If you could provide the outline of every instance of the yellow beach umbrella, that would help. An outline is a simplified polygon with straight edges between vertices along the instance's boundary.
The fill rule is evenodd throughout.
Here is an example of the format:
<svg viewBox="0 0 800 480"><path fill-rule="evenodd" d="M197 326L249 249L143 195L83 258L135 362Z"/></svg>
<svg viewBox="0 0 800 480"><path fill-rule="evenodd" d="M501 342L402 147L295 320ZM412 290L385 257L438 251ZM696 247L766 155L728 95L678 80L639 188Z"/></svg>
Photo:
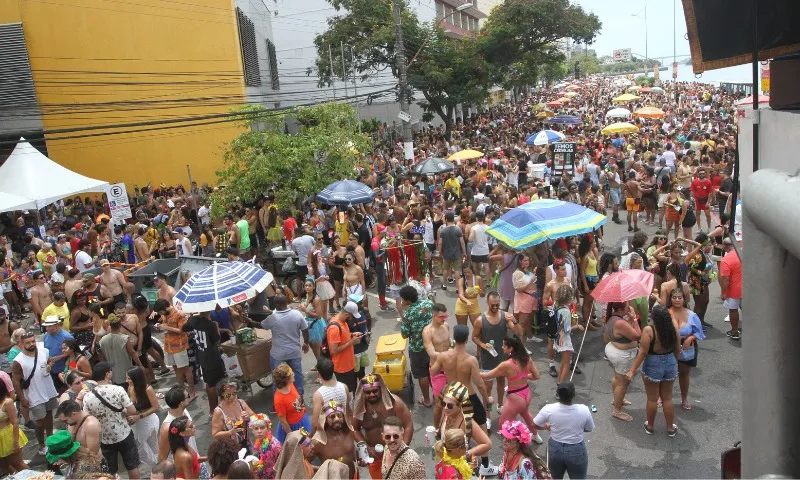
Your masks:
<svg viewBox="0 0 800 480"><path fill-rule="evenodd" d="M555 116L556 114L553 112L549 110L542 110L536 114L536 118L550 118Z"/></svg>
<svg viewBox="0 0 800 480"><path fill-rule="evenodd" d="M665 112L657 107L647 106L633 112L632 116L651 119L656 119L665 117Z"/></svg>
<svg viewBox="0 0 800 480"><path fill-rule="evenodd" d="M578 93L573 91L572 91L565 93L565 97L570 97L570 98L574 97L578 95Z"/></svg>
<svg viewBox="0 0 800 480"><path fill-rule="evenodd" d="M635 133L639 132L639 128L632 124L627 122L619 122L608 125L600 131L603 135L622 134L626 134Z"/></svg>
<svg viewBox="0 0 800 480"><path fill-rule="evenodd" d="M640 98L641 97L631 94L627 93L619 96L611 100L615 103L626 102L636 100Z"/></svg>
<svg viewBox="0 0 800 480"><path fill-rule="evenodd" d="M476 150L466 149L468 150L463 150L455 153L447 159L451 161L462 160L467 160L472 159L481 158L485 155L481 152Z"/></svg>
<svg viewBox="0 0 800 480"><path fill-rule="evenodd" d="M580 88L579 86L572 84L571 84L566 87L565 86L565 90L576 90Z"/></svg>
<svg viewBox="0 0 800 480"><path fill-rule="evenodd" d="M531 107L533 111L537 111L545 108L546 107L546 103L539 103L535 105L534 105Z"/></svg>
<svg viewBox="0 0 800 480"><path fill-rule="evenodd" d="M636 85L629 87L627 90L630 92L635 92L641 89L642 89L642 87L637 85Z"/></svg>

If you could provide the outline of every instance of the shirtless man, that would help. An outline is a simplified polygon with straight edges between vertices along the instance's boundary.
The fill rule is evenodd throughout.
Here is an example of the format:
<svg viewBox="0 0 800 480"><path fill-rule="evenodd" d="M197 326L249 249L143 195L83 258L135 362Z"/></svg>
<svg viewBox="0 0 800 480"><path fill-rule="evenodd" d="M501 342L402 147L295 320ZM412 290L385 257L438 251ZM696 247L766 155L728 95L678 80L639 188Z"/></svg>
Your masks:
<svg viewBox="0 0 800 480"><path fill-rule="evenodd" d="M157 272L154 280L154 284L157 288L157 298L167 300L171 305L173 299L177 292L174 288L167 283L165 274L159 272L158 274Z"/></svg>
<svg viewBox="0 0 800 480"><path fill-rule="evenodd" d="M571 282L567 275L567 267L566 262L562 259L557 259L552 266L555 271L555 278L547 282L544 289L542 297L545 308L545 319L548 315L548 312L552 313L552 309L555 301L555 295L558 288L562 285L567 285L571 286ZM557 377L558 373L555 366L554 338L552 338L548 334L548 346L549 372L552 377Z"/></svg>
<svg viewBox="0 0 800 480"><path fill-rule="evenodd" d="M133 242L134 244L134 251L137 262L142 262L150 258L151 254L150 249L145 238L147 232L147 228L143 226L139 226L137 233L138 233Z"/></svg>
<svg viewBox="0 0 800 480"><path fill-rule="evenodd" d="M114 307L114 313L121 319L121 333L128 335L129 342L138 355L141 355L143 338L142 329L138 321L137 315L127 312L126 304L123 302L117 302Z"/></svg>
<svg viewBox="0 0 800 480"><path fill-rule="evenodd" d="M622 187L622 191L627 194L626 203L627 217L628 231L638 232L640 230L638 226L638 212L640 212L642 192L648 192L646 188L640 185L639 181L636 180L636 173L632 171L628 173L628 179ZM631 220L633 217L633 227L631 224Z"/></svg>
<svg viewBox="0 0 800 480"><path fill-rule="evenodd" d="M10 320L5 310L0 307L0 370L10 375L11 373L11 365L7 358L8 352L14 345L11 338L11 334L18 327L16 323Z"/></svg>
<svg viewBox="0 0 800 480"><path fill-rule="evenodd" d="M453 337L455 341L455 347L448 351L439 353L430 369L430 374L435 375L443 371L449 381L457 381L467 386L470 392L470 398L474 412L473 421L485 428L487 416L482 399L488 403L492 403L493 399L488 394L485 384L480 375L480 370L477 358L466 351L466 345L469 338L469 327L465 325L456 325L453 330ZM434 425L441 425L441 401L434 401ZM476 388L482 397L480 398L474 393Z"/></svg>
<svg viewBox="0 0 800 480"><path fill-rule="evenodd" d="M82 275L79 270L75 268L72 268L67 271L67 277L64 286L64 292L67 299L68 304L72 304L73 297L75 292L83 288L82 281Z"/></svg>
<svg viewBox="0 0 800 480"><path fill-rule="evenodd" d="M99 263L102 269L102 272L100 276L100 283L106 287L109 293L113 298L113 303L115 304L121 302L125 303L128 300L125 291L125 285L126 283L124 275L119 270L112 268L110 263L107 259L103 259Z"/></svg>
<svg viewBox="0 0 800 480"><path fill-rule="evenodd" d="M41 315L45 308L53 302L53 296L46 279L45 274L41 271L36 271L32 277L35 283L31 290L30 302L35 318L36 325L38 326L41 320Z"/></svg>
<svg viewBox="0 0 800 480"><path fill-rule="evenodd" d="M85 273L82 278L83 289L87 292L87 300L90 302L97 301L106 308L110 308L114 304L114 300L108 289L105 285L98 283L94 274L89 273Z"/></svg>
<svg viewBox="0 0 800 480"><path fill-rule="evenodd" d="M356 405L363 405L363 411L353 411L353 425L356 442L366 442L369 456L375 460L369 466L370 474L373 479L381 479L382 454L378 454L374 449L375 445L385 443L382 436L383 430L383 419L394 416L400 419L404 425L403 440L407 445L411 444L414 429L412 416L406 404L400 398L389 391L379 374L370 374L361 379L356 392L357 397L363 396Z"/></svg>
<svg viewBox="0 0 800 480"><path fill-rule="evenodd" d="M323 414L320 418L321 427L313 436L315 454L319 457L321 463L329 459L338 460L348 466L350 474L348 478L352 479L356 477L357 472L356 459L355 437L353 429L346 421L344 406L332 399L323 408Z"/></svg>
<svg viewBox="0 0 800 480"><path fill-rule="evenodd" d="M434 362L440 353L448 351L451 345L451 340L449 328L447 321L448 315L446 306L440 303L433 304L432 313L432 321L422 329L423 344L431 362ZM447 378L444 372L440 372L438 375L431 375L430 381L433 391L434 399L438 397L448 382Z"/></svg>
<svg viewBox="0 0 800 480"><path fill-rule="evenodd" d="M359 237L357 233L354 232L350 234L348 242L349 244L349 249L351 249L355 255L355 263L362 268L362 270L366 272L365 257L365 253L364 248L360 245L359 241Z"/></svg>
<svg viewBox="0 0 800 480"><path fill-rule="evenodd" d="M68 430L73 437L80 445L78 451L78 455L82 462L87 462L99 467L103 459L100 444L101 425L97 418L83 411L81 404L74 400L66 400L59 405L56 411L56 418L68 426ZM83 390L79 395L80 400L88 390Z"/></svg>

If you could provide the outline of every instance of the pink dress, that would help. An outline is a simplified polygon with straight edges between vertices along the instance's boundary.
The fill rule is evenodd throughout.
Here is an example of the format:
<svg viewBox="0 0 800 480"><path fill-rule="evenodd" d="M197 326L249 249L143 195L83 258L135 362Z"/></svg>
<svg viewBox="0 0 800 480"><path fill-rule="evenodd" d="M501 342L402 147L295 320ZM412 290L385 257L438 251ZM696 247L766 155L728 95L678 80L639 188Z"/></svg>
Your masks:
<svg viewBox="0 0 800 480"><path fill-rule="evenodd" d="M536 283L524 291L517 290L517 288L521 288L530 283L532 279L535 279L535 274L531 272L525 273L520 270L516 270L513 274L512 279L513 285L515 289L514 300L514 314L521 313L528 314L538 309L538 300L534 295L536 291Z"/></svg>

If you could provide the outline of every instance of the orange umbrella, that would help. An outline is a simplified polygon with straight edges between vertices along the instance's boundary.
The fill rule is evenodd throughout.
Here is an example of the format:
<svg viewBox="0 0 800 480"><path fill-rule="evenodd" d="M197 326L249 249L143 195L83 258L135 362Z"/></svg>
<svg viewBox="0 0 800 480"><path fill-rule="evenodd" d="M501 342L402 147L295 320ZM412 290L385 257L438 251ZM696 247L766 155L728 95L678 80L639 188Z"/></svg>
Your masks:
<svg viewBox="0 0 800 480"><path fill-rule="evenodd" d="M563 104L563 102L557 100L555 101L554 101L547 103L547 106L551 107L555 107L562 106Z"/></svg>
<svg viewBox="0 0 800 480"><path fill-rule="evenodd" d="M580 87L576 85L572 84L565 87L565 90L578 90Z"/></svg>
<svg viewBox="0 0 800 480"><path fill-rule="evenodd" d="M570 101L570 98L564 96L562 97L557 99L557 101L564 103L566 103Z"/></svg>
<svg viewBox="0 0 800 480"><path fill-rule="evenodd" d="M647 106L633 112L632 116L651 119L656 119L665 117L665 112L657 107Z"/></svg>
<svg viewBox="0 0 800 480"><path fill-rule="evenodd" d="M644 87L639 90L639 93L648 93L652 91L653 90L649 87Z"/></svg>

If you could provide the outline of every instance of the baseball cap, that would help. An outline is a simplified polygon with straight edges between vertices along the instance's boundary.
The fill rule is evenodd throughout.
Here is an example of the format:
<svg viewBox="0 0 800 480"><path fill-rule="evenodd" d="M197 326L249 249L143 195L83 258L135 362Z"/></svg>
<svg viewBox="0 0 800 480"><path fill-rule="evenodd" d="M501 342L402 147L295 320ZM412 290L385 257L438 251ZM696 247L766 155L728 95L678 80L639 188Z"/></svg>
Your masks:
<svg viewBox="0 0 800 480"><path fill-rule="evenodd" d="M349 301L348 301L344 307L344 311L352 315L354 318L359 319L361 318L361 315L359 311L358 307L355 302Z"/></svg>
<svg viewBox="0 0 800 480"><path fill-rule="evenodd" d="M99 263L100 266L109 265L110 263L111 262L107 259L101 259Z"/></svg>
<svg viewBox="0 0 800 480"><path fill-rule="evenodd" d="M96 276L94 274L90 273L85 273L82 277L82 279L83 283L87 283L93 280L95 280Z"/></svg>
<svg viewBox="0 0 800 480"><path fill-rule="evenodd" d="M84 226L82 222L81 224L80 222L75 224L74 228L78 230L82 230Z"/></svg>
<svg viewBox="0 0 800 480"><path fill-rule="evenodd" d="M178 228L173 229L173 233L179 234L183 234L184 232L182 228L180 227L176 227Z"/></svg>

